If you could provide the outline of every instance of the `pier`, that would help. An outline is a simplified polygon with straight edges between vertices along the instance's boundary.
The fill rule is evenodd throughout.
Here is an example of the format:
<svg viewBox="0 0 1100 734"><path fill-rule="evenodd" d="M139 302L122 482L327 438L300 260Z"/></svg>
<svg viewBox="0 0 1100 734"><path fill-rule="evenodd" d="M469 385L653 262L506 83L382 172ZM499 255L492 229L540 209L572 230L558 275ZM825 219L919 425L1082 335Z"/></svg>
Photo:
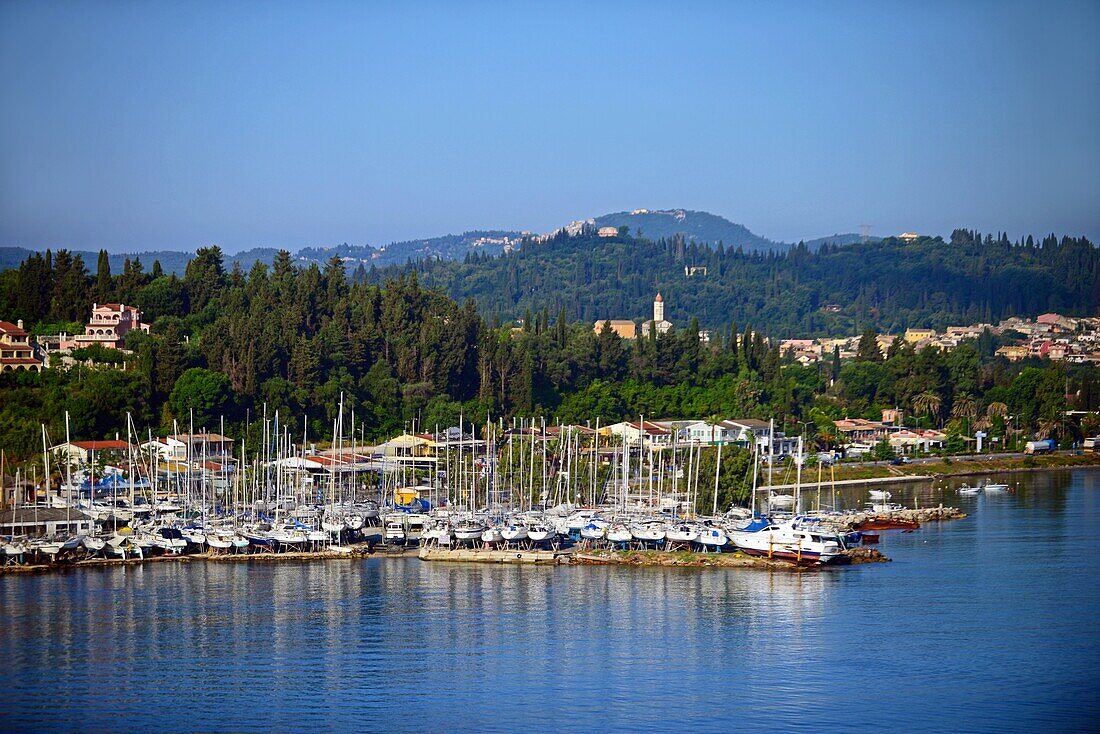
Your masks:
<svg viewBox="0 0 1100 734"><path fill-rule="evenodd" d="M574 553L573 549L549 550L478 549L474 548L446 548L425 546L419 549L418 558L423 561L463 562L513 564L533 564L550 565L569 562Z"/></svg>

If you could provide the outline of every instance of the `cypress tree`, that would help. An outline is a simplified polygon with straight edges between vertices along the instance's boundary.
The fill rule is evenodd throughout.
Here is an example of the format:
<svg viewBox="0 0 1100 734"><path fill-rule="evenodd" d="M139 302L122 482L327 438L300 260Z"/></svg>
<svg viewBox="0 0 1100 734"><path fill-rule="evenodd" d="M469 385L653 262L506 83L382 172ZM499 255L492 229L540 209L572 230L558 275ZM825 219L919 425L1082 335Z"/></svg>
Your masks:
<svg viewBox="0 0 1100 734"><path fill-rule="evenodd" d="M105 249L101 249L99 253L97 266L96 301L101 304L109 302L113 291L112 286L112 280L109 256Z"/></svg>

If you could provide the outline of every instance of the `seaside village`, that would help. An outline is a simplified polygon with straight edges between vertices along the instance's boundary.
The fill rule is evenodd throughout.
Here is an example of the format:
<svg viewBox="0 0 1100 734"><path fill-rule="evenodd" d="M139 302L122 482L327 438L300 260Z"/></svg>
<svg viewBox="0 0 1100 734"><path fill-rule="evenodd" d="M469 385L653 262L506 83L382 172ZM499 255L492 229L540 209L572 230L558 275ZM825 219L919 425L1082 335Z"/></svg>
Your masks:
<svg viewBox="0 0 1100 734"><path fill-rule="evenodd" d="M806 458L801 438L768 421L736 416L719 419L647 417L607 424L564 425L521 419L472 426L467 422L430 433L414 429L373 446L357 443L342 406L330 448L292 439L291 419L266 416L250 428L262 437L256 455L208 427L158 437L128 424L109 440L48 441L43 428L43 475L5 478L0 515L1 557L6 566L51 565L70 560L115 561L200 553L213 558L295 553L349 554L359 548L418 546L421 557L432 561L455 551L489 554L488 558L559 562L563 552L621 549L719 551L799 564L845 562L882 528L911 527L922 520L951 518L954 508L911 510L889 503L889 492L873 490L866 506L845 508L823 497L819 476L816 497L801 488L801 462L779 461L788 457ZM150 330L137 307L119 303L95 304L83 334L33 337L18 323L0 322L2 370L34 370L83 362L94 344L123 352L127 333ZM1022 336L1019 346L1001 348L1008 359L1036 356L1080 360L1100 357L1100 319L1071 319L1048 313L1033 322L1013 318L1001 324L951 328L944 334L912 328L900 337L918 347L950 348L985 331ZM905 428L900 410L885 410L880 421L850 418L836 421L836 450L814 456L819 465L868 452L884 440L899 454L935 451L948 441L944 432ZM750 507L719 507L716 491L724 447L735 446L754 452ZM856 339L784 340L782 347L797 360L811 364L838 348L842 357L853 355ZM596 331L609 328L628 340L671 330L661 294L655 296L652 316L637 329L634 321L597 321ZM717 466L702 463L703 452L717 448ZM697 513L710 499L710 515ZM883 349L896 337L882 337Z"/></svg>
<svg viewBox="0 0 1100 734"><path fill-rule="evenodd" d="M1030 357L1077 363L1100 363L1100 317L1069 317L1054 313L1046 313L1033 320L1014 317L1003 320L998 324L978 323L966 326L949 326L941 332L928 328L909 328L901 335L881 334L877 336L878 345L884 356L897 339L912 344L917 351L930 347L951 351L965 340L978 338L987 330L1002 342L996 353L1013 362ZM842 360L856 357L861 335L834 338L794 338L780 340L780 353L805 365L814 364L830 358L837 349ZM623 339L647 338L653 330L662 335L674 326L665 317L665 300L659 292L653 303L653 316L638 327L637 321L624 319L605 319L594 322L593 330L597 333L608 327ZM704 329L699 332L700 342L709 343L714 337L714 331ZM833 304L822 307L825 312L840 312L841 306Z"/></svg>

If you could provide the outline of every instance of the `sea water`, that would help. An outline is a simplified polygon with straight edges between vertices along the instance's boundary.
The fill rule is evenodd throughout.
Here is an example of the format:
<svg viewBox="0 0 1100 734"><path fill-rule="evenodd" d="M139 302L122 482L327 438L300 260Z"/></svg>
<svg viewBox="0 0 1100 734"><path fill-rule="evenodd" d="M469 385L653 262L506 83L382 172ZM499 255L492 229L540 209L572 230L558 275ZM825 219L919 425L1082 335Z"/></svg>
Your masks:
<svg viewBox="0 0 1100 734"><path fill-rule="evenodd" d="M893 562L802 572L702 568L548 567L434 563L384 558L305 563L167 563L0 577L0 729L7 731L683 731L982 731L1093 730L1100 717L1100 470L1006 475L1016 492L959 497L954 484L893 486L894 501L955 504L970 513L966 519L925 526L916 532L883 531L881 549ZM856 504L863 489L825 495L825 499Z"/></svg>

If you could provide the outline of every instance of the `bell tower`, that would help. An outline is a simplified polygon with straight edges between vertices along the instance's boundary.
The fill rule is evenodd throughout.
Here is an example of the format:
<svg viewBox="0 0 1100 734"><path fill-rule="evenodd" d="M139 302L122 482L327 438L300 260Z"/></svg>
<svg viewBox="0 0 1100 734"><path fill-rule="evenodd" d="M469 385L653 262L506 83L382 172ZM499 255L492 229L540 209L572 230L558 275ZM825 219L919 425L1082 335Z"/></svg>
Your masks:
<svg viewBox="0 0 1100 734"><path fill-rule="evenodd" d="M664 303L663 298L659 292L655 298L653 305L653 320L658 323L664 321Z"/></svg>

